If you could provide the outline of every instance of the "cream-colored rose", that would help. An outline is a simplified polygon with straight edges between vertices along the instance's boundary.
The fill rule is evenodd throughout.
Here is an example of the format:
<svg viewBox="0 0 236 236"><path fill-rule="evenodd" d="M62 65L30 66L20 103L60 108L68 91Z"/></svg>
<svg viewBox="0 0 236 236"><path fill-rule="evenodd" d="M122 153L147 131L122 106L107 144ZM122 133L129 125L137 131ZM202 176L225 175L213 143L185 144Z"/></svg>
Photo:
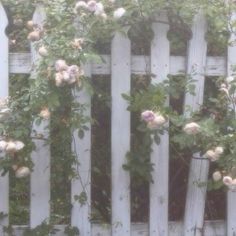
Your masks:
<svg viewBox="0 0 236 236"><path fill-rule="evenodd" d="M40 111L39 116L44 119L49 119L51 114L48 108L44 108Z"/></svg>
<svg viewBox="0 0 236 236"><path fill-rule="evenodd" d="M161 115L155 115L155 118L147 123L147 127L150 129L157 129L159 128L166 123L166 119Z"/></svg>
<svg viewBox="0 0 236 236"><path fill-rule="evenodd" d="M212 177L215 182L217 182L221 180L222 178L221 172L219 171L217 171L213 173Z"/></svg>
<svg viewBox="0 0 236 236"><path fill-rule="evenodd" d="M215 149L215 153L219 155L223 154L224 150L223 147L219 146L218 145Z"/></svg>
<svg viewBox="0 0 236 236"><path fill-rule="evenodd" d="M223 179L223 183L227 186L233 185L232 184L233 180L232 179L230 176L224 176Z"/></svg>
<svg viewBox="0 0 236 236"><path fill-rule="evenodd" d="M32 31L32 32L28 34L28 39L33 42L36 41L40 40L41 37L40 32L35 30L36 31Z"/></svg>
<svg viewBox="0 0 236 236"><path fill-rule="evenodd" d="M56 61L55 64L55 68L57 72L61 72L67 70L68 66L65 60L62 60L60 59Z"/></svg>
<svg viewBox="0 0 236 236"><path fill-rule="evenodd" d="M41 46L38 51L39 55L44 56L42 57L46 57L48 54L48 50L43 46Z"/></svg>
<svg viewBox="0 0 236 236"><path fill-rule="evenodd" d="M57 87L61 87L63 84L63 74L59 72L55 74L55 83Z"/></svg>
<svg viewBox="0 0 236 236"><path fill-rule="evenodd" d="M30 173L30 169L27 167L22 167L18 168L15 172L16 179L17 178L22 178L27 177Z"/></svg>
<svg viewBox="0 0 236 236"><path fill-rule="evenodd" d="M208 150L205 154L205 156L211 160L211 161L215 161L219 159L219 155L215 153L216 152L212 150Z"/></svg>
<svg viewBox="0 0 236 236"><path fill-rule="evenodd" d="M6 148L6 152L16 152L16 146L15 142L11 141L10 140L7 144Z"/></svg>
<svg viewBox="0 0 236 236"><path fill-rule="evenodd" d="M183 129L185 133L191 135L196 134L200 132L200 127L197 123L193 122L186 124Z"/></svg>

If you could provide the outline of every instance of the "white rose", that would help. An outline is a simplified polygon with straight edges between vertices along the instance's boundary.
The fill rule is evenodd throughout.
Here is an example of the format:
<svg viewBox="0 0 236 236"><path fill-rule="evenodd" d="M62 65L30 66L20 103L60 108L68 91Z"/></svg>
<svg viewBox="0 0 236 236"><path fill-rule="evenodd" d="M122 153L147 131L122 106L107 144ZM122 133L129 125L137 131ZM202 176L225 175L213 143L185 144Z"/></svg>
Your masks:
<svg viewBox="0 0 236 236"><path fill-rule="evenodd" d="M232 83L234 81L234 77L232 76L230 76L225 79L225 80L227 83L228 84Z"/></svg>
<svg viewBox="0 0 236 236"><path fill-rule="evenodd" d="M19 141L16 141L14 142L15 144L16 151L19 151L23 149L25 145L23 142Z"/></svg>
<svg viewBox="0 0 236 236"><path fill-rule="evenodd" d="M22 178L27 177L30 173L30 169L27 167L22 167L18 168L15 172L16 179L17 178Z"/></svg>
<svg viewBox="0 0 236 236"><path fill-rule="evenodd" d="M86 2L82 1L78 1L75 6L75 10L78 11L81 7L83 9L87 9L88 7Z"/></svg>
<svg viewBox="0 0 236 236"><path fill-rule="evenodd" d="M183 127L184 132L190 135L192 134L196 134L200 132L200 127L197 123L193 122L186 124L184 128Z"/></svg>
<svg viewBox="0 0 236 236"><path fill-rule="evenodd" d="M215 153L219 155L221 155L224 151L223 147L219 146L215 148Z"/></svg>
<svg viewBox="0 0 236 236"><path fill-rule="evenodd" d="M121 7L121 8L116 9L113 14L113 17L116 19L118 19L122 17L126 12L126 10L125 9Z"/></svg>
<svg viewBox="0 0 236 236"><path fill-rule="evenodd" d="M104 12L104 7L102 3L100 2L96 4L96 9L94 13L94 14L99 16L100 15L101 16Z"/></svg>
<svg viewBox="0 0 236 236"><path fill-rule="evenodd" d="M217 171L213 173L212 177L215 182L220 181L222 178L221 172L219 171Z"/></svg>

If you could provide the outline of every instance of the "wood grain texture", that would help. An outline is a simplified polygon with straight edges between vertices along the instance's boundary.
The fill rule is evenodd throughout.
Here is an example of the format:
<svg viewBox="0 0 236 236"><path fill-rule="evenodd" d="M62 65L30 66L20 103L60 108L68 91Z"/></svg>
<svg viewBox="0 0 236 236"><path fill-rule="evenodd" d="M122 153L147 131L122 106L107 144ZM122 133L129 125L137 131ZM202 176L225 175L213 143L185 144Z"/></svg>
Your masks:
<svg viewBox="0 0 236 236"><path fill-rule="evenodd" d="M10 73L17 74L29 74L31 70L31 55L28 53L10 53L10 58L9 65ZM204 73L205 76L222 76L227 74L227 67L226 58L222 57L207 57L206 65ZM131 58L131 70L132 74L138 74L136 75L150 73L150 57L146 56L140 56L133 55ZM182 56L170 56L170 75L182 75L186 73L186 58ZM107 55L101 55L104 62L102 63L92 63L92 74L97 75L111 75L111 56Z"/></svg>
<svg viewBox="0 0 236 236"><path fill-rule="evenodd" d="M226 234L226 223L223 221L206 221L203 228L203 234L201 235L208 236L225 236ZM132 224L131 225L131 235L134 236L149 236L149 227L147 223L134 223ZM92 224L92 231L91 236L111 236L111 226L106 224ZM182 234L182 223L180 222L169 222L169 236L181 236ZM26 228L27 230L27 226L13 226L15 236L23 236L23 233ZM60 231L55 234L55 236L66 236L64 233L65 225L58 225L54 227Z"/></svg>
<svg viewBox="0 0 236 236"><path fill-rule="evenodd" d="M0 71L1 75L0 80L0 99L8 96L9 73L8 62L8 55L9 57L8 48L8 39L5 33L5 30L8 24L8 20L4 9L0 1L0 37L1 41L0 46ZM0 213L6 214L7 216L1 220L0 221L0 235L4 235L3 232L3 226L7 226L9 222L8 218L9 208L9 178L8 174L3 177L4 176L0 176ZM3 156L0 152L0 158L3 158Z"/></svg>
<svg viewBox="0 0 236 236"><path fill-rule="evenodd" d="M116 33L112 41L111 78L112 107L111 122L111 132L112 174L112 236L130 236L130 180L129 173L123 169L123 166L126 162L126 155L130 148L130 112L127 111L127 102L123 99L121 93L130 93L131 79L131 44L129 39L120 33Z"/></svg>
<svg viewBox="0 0 236 236"><path fill-rule="evenodd" d="M204 220L204 213L205 207L206 191L207 187L201 183L206 183L208 178L209 164L208 160L197 159L194 158L191 160L188 184L186 202L185 208L184 225L184 236L198 236L202 235L202 232ZM204 76L204 70L206 63L207 44L205 40L205 35L207 28L205 17L200 13L195 17L192 29L193 36L189 44L188 57L187 73L196 81L195 84L196 88L195 89L196 96L188 93L185 98L185 106L190 107L194 111L198 110L200 106L203 102L204 90L205 77ZM185 109L185 114L188 116L190 112ZM195 154L196 158L200 158L199 154Z"/></svg>
<svg viewBox="0 0 236 236"><path fill-rule="evenodd" d="M154 183L150 183L150 193L149 228L149 236L168 236L168 187L169 165L169 135L165 131L164 135L160 136L161 141L159 145L154 143L152 147L153 151L151 154L151 161L154 165L154 171L152 172L153 182ZM170 64L170 44L167 38L167 34L169 30L169 25L165 23L154 23L152 26L153 31L155 36L154 36L151 47L151 71L154 76L152 79L153 84L162 82L163 80L167 79L167 75L169 74ZM164 12L156 17L162 22L167 22L167 17Z"/></svg>
<svg viewBox="0 0 236 236"><path fill-rule="evenodd" d="M30 227L33 228L43 223L44 221L49 222L50 212L50 148L49 144L46 144L44 140L34 140L35 150L32 152L31 157L34 164L34 170L31 174L31 180L30 185L31 189L30 210ZM47 127L49 126L49 121L45 120L39 125L37 125L34 123L32 132L34 132L38 134L42 134L45 139L49 139L49 132ZM34 23L42 26L45 18L45 13L44 9L42 5L37 5L33 18ZM40 58L32 43L31 47L32 63L32 69L31 78L35 80L35 69L39 62Z"/></svg>
<svg viewBox="0 0 236 236"><path fill-rule="evenodd" d="M71 200L72 204L71 219L71 226L76 227L80 230L81 235L87 236L91 236L91 225L90 221L91 205L91 124L86 124L89 130L85 132L83 139L78 138L78 130L75 131L73 135L72 147L72 151L77 155L79 165L75 166L79 177L80 178L72 180L71 187ZM87 108L84 114L89 117L91 116L91 97L85 89L80 92L75 92L75 100L83 104L86 104ZM81 205L78 201L75 200L75 196L79 196L81 193L85 193L87 199L84 205ZM84 67L85 76L91 77L91 65L87 63Z"/></svg>

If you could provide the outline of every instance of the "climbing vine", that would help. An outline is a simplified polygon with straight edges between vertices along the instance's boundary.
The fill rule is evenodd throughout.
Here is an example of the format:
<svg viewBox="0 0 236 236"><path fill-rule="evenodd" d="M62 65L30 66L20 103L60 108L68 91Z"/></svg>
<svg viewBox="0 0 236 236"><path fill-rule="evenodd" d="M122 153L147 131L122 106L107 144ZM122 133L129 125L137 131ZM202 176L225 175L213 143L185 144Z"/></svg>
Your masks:
<svg viewBox="0 0 236 236"><path fill-rule="evenodd" d="M209 30L206 36L209 43L208 52L216 56L227 48L228 37L234 30L234 23L228 25L229 19L236 8L233 1L216 0L212 1L174 0L131 0L103 0L99 1L51 0L34 1L26 0L2 0L3 4L9 13L10 25L7 30L10 41L10 47L12 51L30 49L30 42L40 57L40 61L34 69L33 78L12 79L10 97L0 101L0 149L6 156L0 160L0 169L4 175L9 172L20 178L28 176L34 167L30 155L34 147L33 139L42 139L54 146L55 154L61 153L57 142L64 141L70 146L73 139L71 135L77 129L79 137L83 138L89 122L97 122L86 116L87 105L75 99L77 93L84 89L92 96L98 96L98 92L84 72L83 65L92 60L98 62L102 60L98 55L100 49L106 50L115 32L126 34L124 27L129 26L131 30L127 33L129 37L141 38L150 44L150 38L145 37L150 30L149 26L156 21L156 12L166 11L170 27L169 38L172 43L173 51L178 53L182 50L183 38L189 40L191 36L191 25L193 18L200 10L205 13L209 26ZM171 142L180 150L187 149L193 152L200 152L203 157L217 163L211 186L216 188L221 187L223 183L231 189L236 188L236 164L234 143L235 139L235 97L236 81L234 77L220 78L215 82L216 92L212 97L207 98L207 102L189 118L180 114L166 104L167 97L179 98L186 89L190 93L194 93L194 83L189 77L177 81L169 76L164 83L152 84L153 75L147 74L148 79L144 77L138 79L139 85L131 91L131 95L123 94L124 99L129 102L128 110L132 112L136 131L139 138L133 141L133 148L127 155L127 161L124 165L124 169L141 179L152 181L152 173L153 165L150 161L151 147L153 142L159 143L161 134L169 131L167 123L171 123L171 130L174 134ZM68 181L75 178L77 174L72 167L77 161L76 153L67 150L66 155L56 161L63 163L65 173L68 177ZM38 124L50 118L54 135L50 141L41 134L31 131L34 123ZM43 5L46 17L43 25L39 25L31 20L34 9L39 5ZM82 204L86 203L86 196L84 192L78 199ZM61 140L56 140L60 133ZM55 168L61 171L61 167ZM178 34L178 37L172 36Z"/></svg>

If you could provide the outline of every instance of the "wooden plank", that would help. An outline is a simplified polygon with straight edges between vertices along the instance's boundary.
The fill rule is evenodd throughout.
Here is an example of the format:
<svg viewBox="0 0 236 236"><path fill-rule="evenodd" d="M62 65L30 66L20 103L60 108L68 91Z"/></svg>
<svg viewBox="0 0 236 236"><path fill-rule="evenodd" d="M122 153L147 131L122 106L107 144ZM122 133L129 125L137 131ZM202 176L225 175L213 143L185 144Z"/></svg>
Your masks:
<svg viewBox="0 0 236 236"><path fill-rule="evenodd" d="M166 131L160 138L161 140L159 145L154 143L152 147L153 151L151 155L151 161L154 165L154 170L152 173L154 183L150 183L150 193L149 228L149 236L168 236L168 187L169 165L169 136ZM167 79L167 75L169 74L170 62L170 44L167 38L167 34L169 30L169 24L163 23L153 23L152 28L154 33L154 37L151 46L151 70L155 77L151 79L153 84L162 82L163 80ZM160 22L168 22L168 19L165 13L161 13L157 17Z"/></svg>
<svg viewBox="0 0 236 236"><path fill-rule="evenodd" d="M0 98L4 98L8 96L9 82L9 78L8 57L8 39L5 33L5 30L8 24L8 21L7 16L1 2L0 3L0 36L1 40L0 49L0 70L1 74L0 83L1 84L0 89ZM0 213L7 214L7 217L3 218L0 222L0 235L4 235L3 230L3 226L7 226L9 222L8 214L9 212L9 178L8 173L5 177L0 176Z"/></svg>
<svg viewBox="0 0 236 236"><path fill-rule="evenodd" d="M35 140L34 142L36 149L32 152L31 157L34 164L34 170L31 174L31 184L30 182L31 190L30 213L30 227L34 228L44 222L44 221L49 222L50 210L50 147L47 143L46 145L44 140ZM33 21L39 25L42 25L45 18L45 13L43 8L41 5L37 5L33 18ZM45 120L38 127L35 123L33 126L33 130L40 135L41 133L46 140L49 136L49 132L46 128L49 124L49 122ZM39 57L37 53L34 48L32 44L32 58L33 70L31 76L34 80L35 73L34 69L39 61L37 61Z"/></svg>
<svg viewBox="0 0 236 236"><path fill-rule="evenodd" d="M228 190L227 195L227 235L230 236L235 236L236 234L236 192L231 190ZM236 74L234 70L233 72L233 66L235 66L236 64L236 47L235 43L236 41L236 37L234 32L233 31L230 37L229 42L234 42L232 46L232 43L231 46L228 47L228 53L227 68L228 76L235 76ZM234 25L236 18L236 13L235 13L231 16L231 20L233 23Z"/></svg>
<svg viewBox="0 0 236 236"><path fill-rule="evenodd" d="M202 236L203 235L208 236L225 236L226 234L226 223L223 221L206 221L204 225L203 232ZM111 236L111 226L107 224L92 224L92 231L91 236ZM149 236L148 229L148 224L144 223L135 223L131 224L131 235L134 236ZM182 232L182 223L180 222L169 222L169 236L180 236ZM27 230L27 226L13 226L15 236L23 236L23 233L26 228ZM66 236L64 232L66 225L58 225L54 227L59 230L61 230L54 235L56 236Z"/></svg>
<svg viewBox="0 0 236 236"><path fill-rule="evenodd" d="M184 225L184 236L198 236L202 235L202 231L204 219L205 202L207 185L199 185L206 182L208 178L209 162L208 160L202 160L199 155L200 154L195 154L191 161L190 168L188 183L187 195L185 208ZM205 18L200 12L195 18L192 28L193 37L192 38L189 45L188 58L188 64L187 71L190 76L195 80L196 91L196 96L189 94L186 95L185 100L185 106L191 107L194 111L198 110L198 109L203 102L204 86L205 81L204 74L204 69L206 62L207 44L205 40L205 35L207 27ZM190 113L185 111L187 117Z"/></svg>
<svg viewBox="0 0 236 236"><path fill-rule="evenodd" d="M10 73L17 74L29 74L31 70L31 55L28 53L10 53L10 66L9 64ZM208 57L206 65L205 72L204 72L206 76L223 76L227 74L226 58L222 57ZM132 74L145 74L150 72L150 58L146 56L131 56L131 68ZM185 74L186 70L186 58L182 56L170 56L170 75L180 75ZM92 74L97 75L111 75L111 57L107 55L101 55L105 63L92 63Z"/></svg>
<svg viewBox="0 0 236 236"><path fill-rule="evenodd" d="M91 236L91 225L90 221L91 205L91 125L87 124L89 130L85 132L83 139L78 138L78 130L75 131L73 135L72 151L77 154L78 160L79 165L75 167L80 178L72 180L71 187L71 200L72 204L71 219L71 225L78 228L80 230L80 234L86 236ZM85 89L80 92L76 92L75 99L80 103L88 105L86 112L85 110L85 115L89 117L92 115L90 110L91 106L91 97ZM77 195L78 197L81 193L85 193L87 198L87 199L84 205L82 205L73 198ZM84 68L85 75L91 78L91 65L87 64Z"/></svg>
<svg viewBox="0 0 236 236"><path fill-rule="evenodd" d="M116 33L112 41L112 62L111 66L112 68L111 81L112 107L111 122L112 126L111 135L112 170L112 236L130 236L130 180L129 173L122 168L123 164L126 163L126 155L130 148L130 114L127 110L128 103L122 98L121 93L130 93L131 79L131 44L128 38L119 33Z"/></svg>

